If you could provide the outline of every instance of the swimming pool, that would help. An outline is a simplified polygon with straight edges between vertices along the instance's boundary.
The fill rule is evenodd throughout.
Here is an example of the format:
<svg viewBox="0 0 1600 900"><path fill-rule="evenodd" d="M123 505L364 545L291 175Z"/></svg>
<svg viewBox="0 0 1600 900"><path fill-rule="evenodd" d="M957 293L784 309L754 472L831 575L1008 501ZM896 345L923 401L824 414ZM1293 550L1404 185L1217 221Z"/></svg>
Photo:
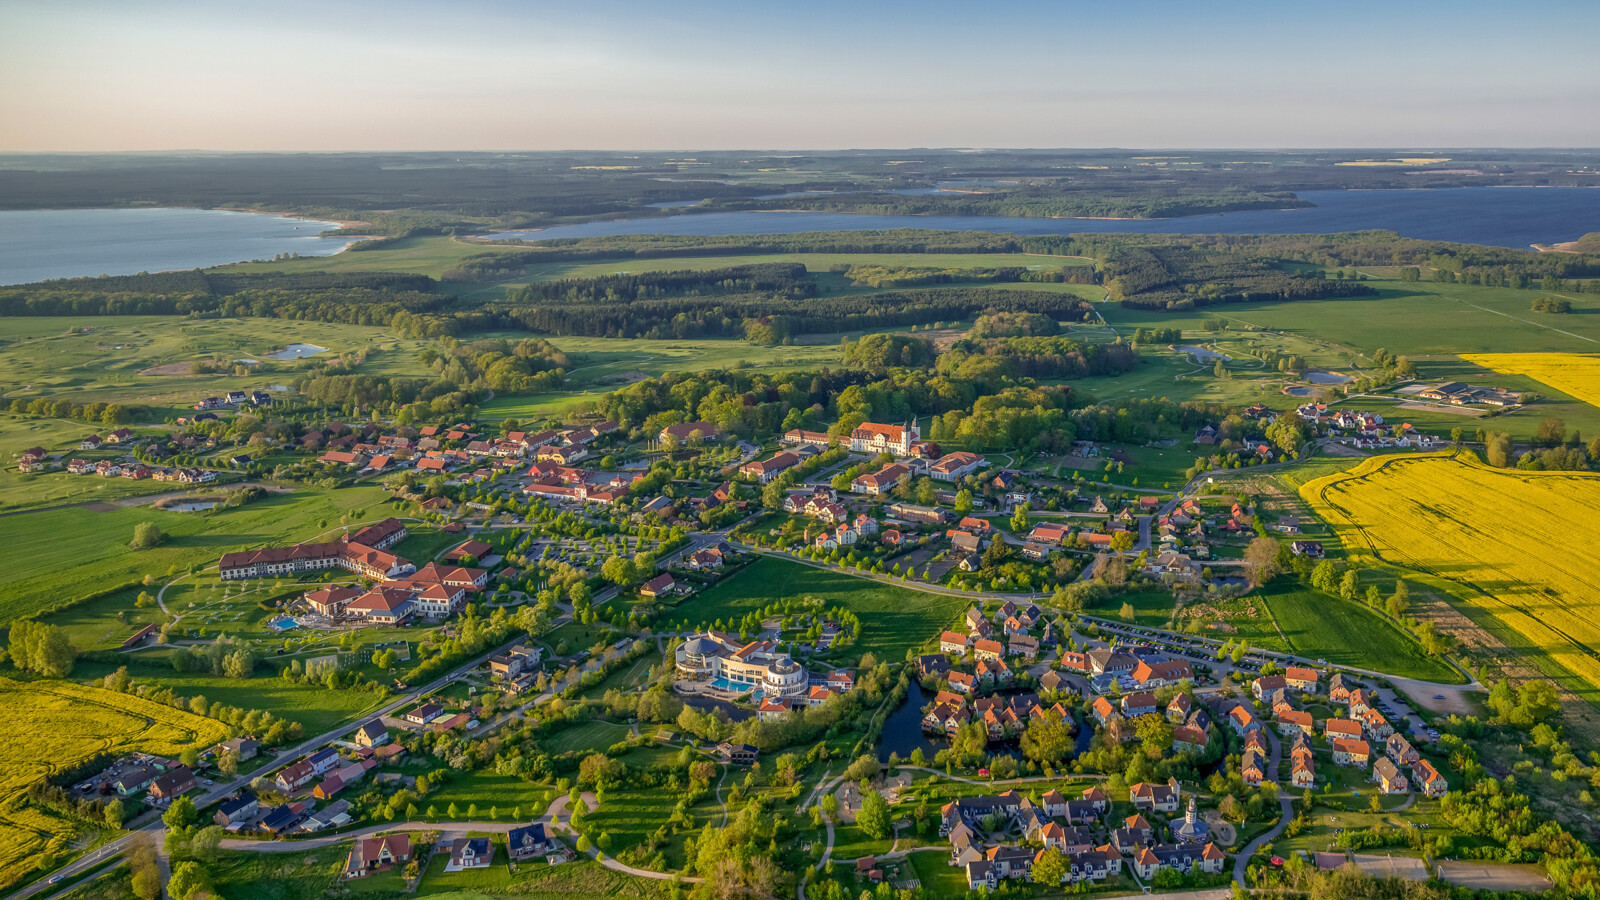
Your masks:
<svg viewBox="0 0 1600 900"><path fill-rule="evenodd" d="M753 691L753 699L758 701L763 697L764 693L761 689L747 683L735 682L725 676L719 676L711 680L710 686L720 691L735 693L742 693L748 691Z"/></svg>
<svg viewBox="0 0 1600 900"><path fill-rule="evenodd" d="M268 623L268 627L276 631L281 632L289 630L298 626L298 622L292 618L288 617L281 617Z"/></svg>

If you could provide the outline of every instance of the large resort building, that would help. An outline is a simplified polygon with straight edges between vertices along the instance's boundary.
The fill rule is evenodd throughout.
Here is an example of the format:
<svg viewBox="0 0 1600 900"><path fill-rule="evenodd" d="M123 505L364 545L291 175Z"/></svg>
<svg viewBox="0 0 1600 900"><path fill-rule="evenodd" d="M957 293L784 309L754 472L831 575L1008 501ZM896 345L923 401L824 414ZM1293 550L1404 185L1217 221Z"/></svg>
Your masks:
<svg viewBox="0 0 1600 900"><path fill-rule="evenodd" d="M334 541L228 553L221 558L219 567L221 580L274 577L339 567L373 580L396 578L416 571L412 563L386 550L407 536L404 524L392 517Z"/></svg>
<svg viewBox="0 0 1600 900"><path fill-rule="evenodd" d="M690 637L676 651L676 668L681 676L709 680L712 687L737 693L757 688L766 699L800 699L808 696L810 679L806 670L770 641L758 641L741 644L731 636L716 631Z"/></svg>

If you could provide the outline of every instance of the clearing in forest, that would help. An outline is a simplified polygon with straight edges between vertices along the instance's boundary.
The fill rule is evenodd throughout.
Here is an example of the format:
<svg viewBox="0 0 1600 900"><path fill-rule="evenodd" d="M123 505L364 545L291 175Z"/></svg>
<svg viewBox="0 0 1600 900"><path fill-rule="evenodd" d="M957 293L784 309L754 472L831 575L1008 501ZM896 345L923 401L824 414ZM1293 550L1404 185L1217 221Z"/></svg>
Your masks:
<svg viewBox="0 0 1600 900"><path fill-rule="evenodd" d="M1600 355L1569 353L1482 353L1460 355L1463 360L1503 374L1515 374L1530 377L1552 388L1596 407L1600 407Z"/></svg>
<svg viewBox="0 0 1600 900"><path fill-rule="evenodd" d="M1470 453L1373 457L1350 471L1310 481L1301 488L1302 495L1336 531L1353 559L1368 554L1387 564L1425 576L1423 580L1447 590L1466 613L1549 675L1557 676L1591 703L1600 695L1600 599L1592 580L1600 566L1600 553L1588 524L1600 499L1600 475L1590 473L1510 471L1486 466Z"/></svg>

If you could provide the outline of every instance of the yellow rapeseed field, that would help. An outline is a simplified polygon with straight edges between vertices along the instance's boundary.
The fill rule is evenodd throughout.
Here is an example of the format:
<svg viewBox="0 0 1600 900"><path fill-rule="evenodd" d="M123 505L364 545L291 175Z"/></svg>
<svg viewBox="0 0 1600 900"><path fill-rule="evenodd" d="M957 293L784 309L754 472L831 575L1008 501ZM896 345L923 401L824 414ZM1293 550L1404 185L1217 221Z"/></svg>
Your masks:
<svg viewBox="0 0 1600 900"><path fill-rule="evenodd" d="M1461 354L1463 360L1503 374L1518 374L1527 376L1593 406L1600 407L1600 355L1553 353L1499 353Z"/></svg>
<svg viewBox="0 0 1600 900"><path fill-rule="evenodd" d="M142 751L174 757L190 746L203 749L227 737L226 728L219 722L134 696L63 681L21 683L0 677L0 708L8 709L6 736L0 743L0 890L35 868L29 861L53 842L59 847L76 836L76 827L44 810L27 806L22 794L30 785L53 772L101 753Z"/></svg>
<svg viewBox="0 0 1600 900"><path fill-rule="evenodd" d="M1583 693L1591 700L1600 694L1600 547L1594 517L1600 506L1600 474L1572 472L1530 472L1491 468L1464 452L1373 457L1349 471L1313 480L1301 487L1301 494L1338 533L1347 552L1452 582L1456 598L1491 615L1506 627L1492 629L1514 649L1538 652L1590 685Z"/></svg>

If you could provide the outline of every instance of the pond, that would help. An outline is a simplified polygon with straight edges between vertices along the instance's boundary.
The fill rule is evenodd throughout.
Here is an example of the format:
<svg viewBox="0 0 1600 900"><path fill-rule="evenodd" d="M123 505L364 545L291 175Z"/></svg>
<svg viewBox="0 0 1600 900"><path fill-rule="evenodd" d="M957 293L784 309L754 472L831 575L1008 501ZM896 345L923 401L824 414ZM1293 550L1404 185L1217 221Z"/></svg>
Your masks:
<svg viewBox="0 0 1600 900"><path fill-rule="evenodd" d="M210 500L206 501L180 501L166 505L163 509L167 511L188 512L209 510L215 508L219 505L219 501Z"/></svg>
<svg viewBox="0 0 1600 900"><path fill-rule="evenodd" d="M1315 393L1314 389L1303 387L1290 387L1283 390L1286 395L1297 397L1312 397Z"/></svg>
<svg viewBox="0 0 1600 900"><path fill-rule="evenodd" d="M488 235L489 239L534 240L628 234L737 235L902 228L1000 232L1027 235L1088 233L1199 234L1324 234L1384 229L1412 238L1523 248L1538 243L1572 240L1600 228L1600 188L1483 187L1416 190L1298 191L1313 207L1289 210L1254 210L1170 219L1019 218L992 216L863 215L842 213L771 211L686 213L656 218L594 222ZM939 189L909 189L934 193Z"/></svg>
<svg viewBox="0 0 1600 900"><path fill-rule="evenodd" d="M1313 384L1324 385L1342 384L1354 381L1352 377L1336 373L1318 372L1312 372L1305 375L1305 380Z"/></svg>
<svg viewBox="0 0 1600 900"><path fill-rule="evenodd" d="M919 682L911 681L905 703L886 719L878 747L879 757L886 761L890 753L896 753L902 761L908 759L913 751L920 748L931 765L934 753L949 746L948 740L943 737L925 735L921 728L923 708L929 701ZM1075 754L1081 754L1089 749L1094 733L1092 727L1080 727L1075 737ZM1006 755L1021 758L1016 741L989 745L990 755Z"/></svg>
<svg viewBox="0 0 1600 900"><path fill-rule="evenodd" d="M309 344L297 343L291 343L283 350L270 354L270 358L281 360L295 360L327 352L327 348Z"/></svg>
<svg viewBox="0 0 1600 900"><path fill-rule="evenodd" d="M1173 348L1180 352L1193 357L1200 362L1204 363L1218 361L1231 361L1231 356L1199 345L1178 345Z"/></svg>

